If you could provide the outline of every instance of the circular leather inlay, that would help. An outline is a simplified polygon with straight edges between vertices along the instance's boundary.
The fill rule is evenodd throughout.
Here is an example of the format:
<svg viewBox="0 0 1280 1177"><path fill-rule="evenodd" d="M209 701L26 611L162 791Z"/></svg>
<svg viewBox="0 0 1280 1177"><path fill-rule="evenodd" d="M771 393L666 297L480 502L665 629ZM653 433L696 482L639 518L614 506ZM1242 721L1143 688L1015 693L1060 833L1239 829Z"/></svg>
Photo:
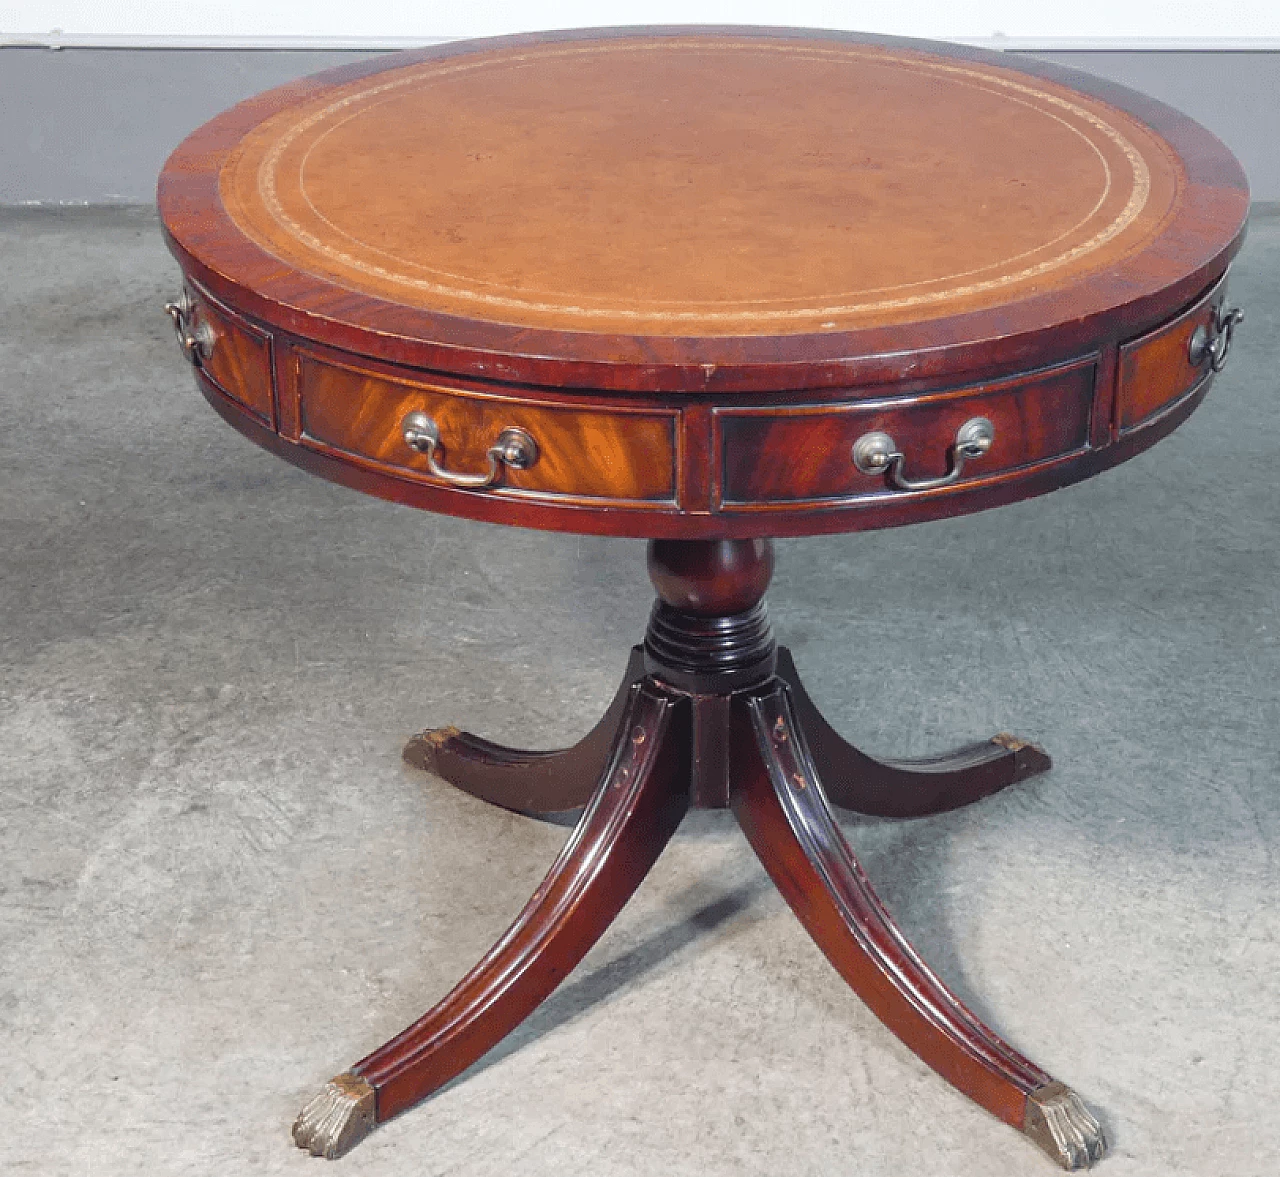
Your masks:
<svg viewBox="0 0 1280 1177"><path fill-rule="evenodd" d="M1167 145L1135 118L1097 100L1013 70L913 51L832 42L701 36L548 43L424 61L332 89L265 120L232 153L219 176L223 203L240 230L282 261L349 289L432 311L506 323L573 331L708 336L846 330L964 313L1062 288L1143 248L1176 206L1182 171Z"/></svg>

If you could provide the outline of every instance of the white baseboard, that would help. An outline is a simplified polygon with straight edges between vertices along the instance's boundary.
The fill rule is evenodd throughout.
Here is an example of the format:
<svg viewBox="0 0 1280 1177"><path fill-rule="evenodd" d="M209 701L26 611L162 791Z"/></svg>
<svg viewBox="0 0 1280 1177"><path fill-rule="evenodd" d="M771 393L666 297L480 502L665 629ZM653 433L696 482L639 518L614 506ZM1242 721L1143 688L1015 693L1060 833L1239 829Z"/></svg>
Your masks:
<svg viewBox="0 0 1280 1177"><path fill-rule="evenodd" d="M443 36L400 37L374 36L327 37L315 36L262 36L96 35L54 32L41 36L26 36L0 32L0 48L13 47L59 49L166 50L192 49L378 52L419 47L457 39ZM936 39L994 50L1037 53L1078 52L1177 53L1280 52L1280 37L1233 38L1193 37L992 37L940 36Z"/></svg>

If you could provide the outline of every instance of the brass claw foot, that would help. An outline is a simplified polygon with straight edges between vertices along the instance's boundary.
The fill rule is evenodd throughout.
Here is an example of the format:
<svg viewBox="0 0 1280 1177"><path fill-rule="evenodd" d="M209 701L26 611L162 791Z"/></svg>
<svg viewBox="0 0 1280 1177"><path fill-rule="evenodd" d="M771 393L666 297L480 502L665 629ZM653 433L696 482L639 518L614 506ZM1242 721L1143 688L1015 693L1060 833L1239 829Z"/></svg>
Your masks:
<svg viewBox="0 0 1280 1177"><path fill-rule="evenodd" d="M1023 1131L1063 1168L1070 1171L1090 1168L1107 1154L1107 1142L1100 1124L1086 1108L1075 1092L1060 1082L1053 1082L1029 1093Z"/></svg>
<svg viewBox="0 0 1280 1177"><path fill-rule="evenodd" d="M316 1156L332 1159L341 1157L367 1136L376 1125L374 1088L359 1075L344 1073L334 1078L306 1104L293 1126L292 1133L296 1145Z"/></svg>

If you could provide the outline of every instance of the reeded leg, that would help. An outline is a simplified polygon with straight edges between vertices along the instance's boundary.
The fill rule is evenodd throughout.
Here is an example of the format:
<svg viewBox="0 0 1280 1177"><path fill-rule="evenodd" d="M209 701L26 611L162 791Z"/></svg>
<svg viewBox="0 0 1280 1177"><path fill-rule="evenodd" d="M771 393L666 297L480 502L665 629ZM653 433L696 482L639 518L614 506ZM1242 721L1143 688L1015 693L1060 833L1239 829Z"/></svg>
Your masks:
<svg viewBox="0 0 1280 1177"><path fill-rule="evenodd" d="M524 751L504 747L455 728L430 729L417 735L407 745L402 756L409 764L433 773L473 796L513 811L535 815L579 809L587 803L606 764L626 705L630 686L645 674L640 646L632 650L621 688L597 725L572 748L554 751Z"/></svg>
<svg viewBox="0 0 1280 1177"><path fill-rule="evenodd" d="M1051 767L1049 756L1040 747L1004 734L936 757L878 762L848 743L828 724L803 687L789 651L779 647L777 674L791 687L792 701L829 801L839 807L874 816L899 817L922 816L961 807Z"/></svg>
<svg viewBox="0 0 1280 1177"><path fill-rule="evenodd" d="M490 953L437 1005L412 1026L333 1081L305 1107L293 1129L296 1143L316 1155L339 1157L375 1126L417 1103L476 1061L530 1014L572 970L623 908L674 832L688 805L688 703L645 682L631 687L608 766L560 856L519 917Z"/></svg>
<svg viewBox="0 0 1280 1177"><path fill-rule="evenodd" d="M873 1011L916 1054L961 1091L1006 1122L1030 1136L1066 1169L1087 1168L1104 1155L1106 1146L1101 1128L1075 1095L997 1037L952 995L912 948L885 910L833 819L786 687L777 682L735 700L732 727L735 773L734 810L749 841L793 910L835 967Z"/></svg>

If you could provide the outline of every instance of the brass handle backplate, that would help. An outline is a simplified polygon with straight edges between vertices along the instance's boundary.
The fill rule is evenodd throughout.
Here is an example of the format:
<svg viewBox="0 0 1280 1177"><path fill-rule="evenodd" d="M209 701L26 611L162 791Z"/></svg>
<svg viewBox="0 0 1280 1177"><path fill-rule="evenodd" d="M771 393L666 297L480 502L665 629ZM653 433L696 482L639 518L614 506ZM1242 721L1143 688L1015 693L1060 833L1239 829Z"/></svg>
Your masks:
<svg viewBox="0 0 1280 1177"><path fill-rule="evenodd" d="M1215 307L1210 325L1199 325L1192 334L1189 345L1188 358L1192 365L1198 367L1207 359L1213 372L1219 372L1223 370L1236 326L1244 320L1244 312L1237 307L1225 311L1224 303Z"/></svg>
<svg viewBox="0 0 1280 1177"><path fill-rule="evenodd" d="M426 412L416 411L406 415L401 424L403 441L411 448L425 456L429 472L435 477L451 486L466 489L484 488L496 484L504 467L517 470L528 469L538 460L539 450L534 438L524 430L516 427L505 427L487 453L489 467L486 472L467 474L447 470L437 462L436 454L442 451L439 427Z"/></svg>
<svg viewBox="0 0 1280 1177"><path fill-rule="evenodd" d="M952 448L951 466L946 474L932 479L910 480L901 473L906 458L889 434L881 431L870 432L857 439L852 448L852 460L858 470L867 475L886 474L895 488L911 491L928 490L946 486L958 481L966 462L982 457L990 450L994 442L995 432L992 422L984 417L975 417L964 422L957 431Z"/></svg>
<svg viewBox="0 0 1280 1177"><path fill-rule="evenodd" d="M171 318L180 347L185 358L194 366L198 367L211 356L216 340L216 336L211 325L206 321L195 322L195 306L188 290L184 287L178 299L165 305L165 311Z"/></svg>

